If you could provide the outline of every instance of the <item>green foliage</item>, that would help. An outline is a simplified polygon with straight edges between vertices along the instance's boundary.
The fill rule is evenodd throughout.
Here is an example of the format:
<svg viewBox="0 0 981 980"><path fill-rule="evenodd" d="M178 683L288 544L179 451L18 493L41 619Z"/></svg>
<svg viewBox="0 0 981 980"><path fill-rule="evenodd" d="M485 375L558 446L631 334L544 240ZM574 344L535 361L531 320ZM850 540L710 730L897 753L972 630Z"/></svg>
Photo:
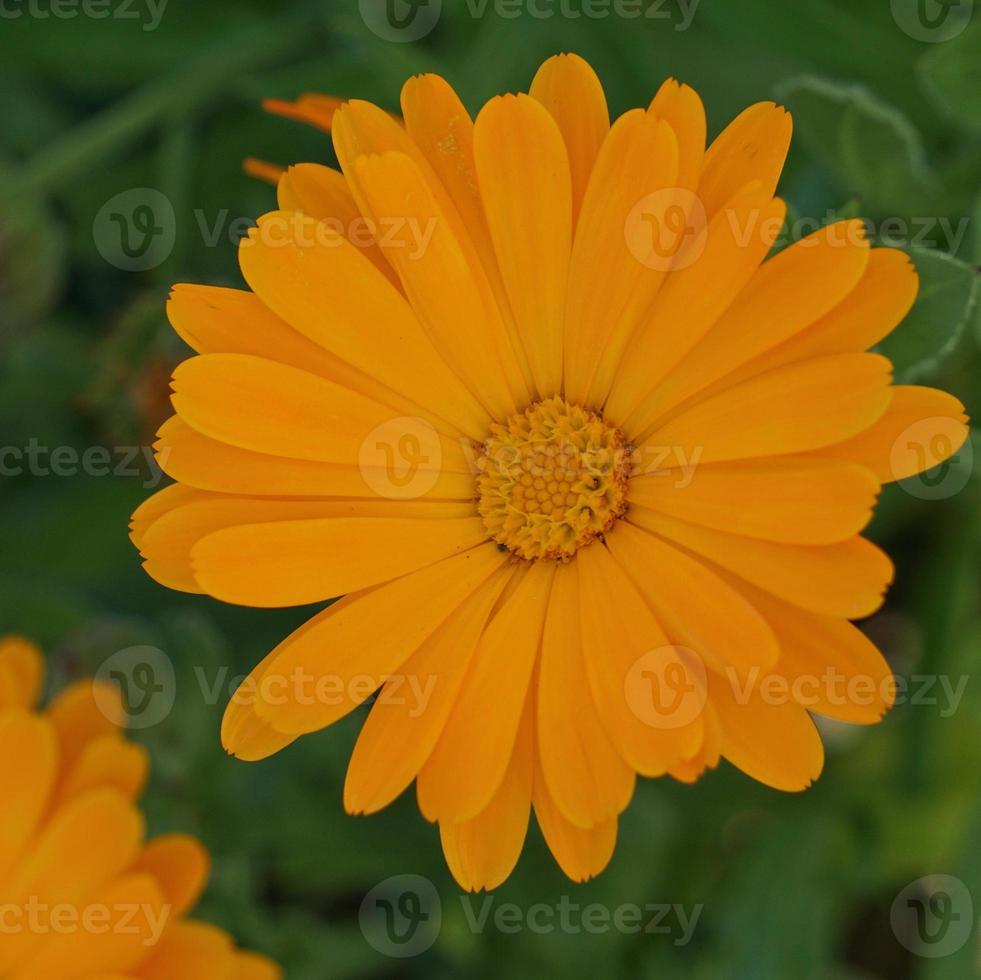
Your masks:
<svg viewBox="0 0 981 980"><path fill-rule="evenodd" d="M901 378L946 387L979 415L981 318L976 266L981 260L979 24L940 44L917 40L899 27L889 4L833 0L702 0L683 31L683 3L657 5L664 16L596 18L473 16L471 3L448 2L433 34L412 45L384 41L365 27L356 2L171 1L155 31L124 19L2 19L0 31L0 429L3 446L146 447L166 413L167 373L184 351L165 323L163 306L169 284L183 280L240 285L234 242L247 222L274 206L274 191L240 173L241 158L334 161L328 136L260 112L259 99L316 90L369 98L395 111L402 79L421 70L444 73L473 109L498 91L526 88L540 60L560 49L590 58L604 79L613 112L644 104L669 73L697 87L706 105L711 136L752 101L778 97L795 115L795 144L780 188L794 218L867 217L876 236L907 248L921 278L920 296L908 318L882 346ZM945 717L942 704L901 704L875 729L826 725L827 772L808 794L781 796L724 766L693 787L645 780L622 821L617 854L600 880L576 887L557 870L535 829L514 877L493 896L493 907L597 903L605 909L659 902L702 911L688 943L671 933L504 930L469 924L485 899L462 897L444 867L436 831L419 816L410 795L369 819L347 817L340 802L345 768L362 712L258 765L234 762L218 746L218 727L231 685L311 612L248 610L168 591L145 577L127 537L128 516L156 484L144 461L122 473L0 476L0 630L30 633L50 650L57 682L93 671L115 650L146 644L162 649L176 669L175 707L158 725L137 734L153 753L154 777L146 800L152 830L199 833L215 855L215 877L199 913L230 928L242 942L280 957L291 980L373 977L615 977L762 980L965 980L978 975L977 936L954 956L918 959L898 942L888 923L892 901L906 884L937 871L960 876L980 905L978 774L981 769L981 703L973 676L957 711ZM950 499L925 501L903 486L886 488L870 535L896 559L898 578L885 610L866 626L902 676L975 674L981 652L979 483L976 478ZM361 899L379 880L408 872L435 883L442 901L443 929L430 952L405 962L387 958L366 943L357 919ZM107 200L132 188L160 188L174 208L174 247L162 266L132 273L113 266L94 246L93 225ZM913 241L919 218L933 222L926 238Z"/></svg>

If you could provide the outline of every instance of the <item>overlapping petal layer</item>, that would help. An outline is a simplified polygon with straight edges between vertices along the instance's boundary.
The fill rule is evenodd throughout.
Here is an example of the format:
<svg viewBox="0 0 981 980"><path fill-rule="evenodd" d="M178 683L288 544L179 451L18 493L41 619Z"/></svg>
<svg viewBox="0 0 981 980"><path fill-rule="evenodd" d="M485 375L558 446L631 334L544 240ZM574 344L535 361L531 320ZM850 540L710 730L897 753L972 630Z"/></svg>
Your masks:
<svg viewBox="0 0 981 980"><path fill-rule="evenodd" d="M177 481L134 514L133 535L151 575L170 586L261 607L343 597L289 637L259 665L229 707L222 733L228 751L244 759L264 758L375 698L350 763L344 801L351 812L376 811L416 781L421 812L438 823L449 866L466 889L493 888L515 867L532 810L561 868L576 881L598 874L613 853L618 815L629 803L637 774L692 780L725 758L755 778L786 791L802 790L820 774L824 753L809 711L863 724L879 719L891 702L888 664L850 621L877 610L893 574L889 559L863 537L881 484L913 475L954 455L967 433L961 404L941 391L891 384L891 364L871 349L901 321L917 294L916 273L902 252L871 246L859 221L836 222L768 259L786 210L774 194L792 134L790 116L771 102L750 106L707 144L704 108L693 89L669 79L650 103L610 122L602 85L582 58L563 54L544 63L526 94L492 99L474 120L445 80L426 74L405 83L401 121L369 103L301 103L278 110L332 130L340 171L300 164L279 179L279 211L262 218L240 253L250 293L180 285L169 304L172 324L199 354L175 372L174 416L159 433L158 460ZM621 436L632 463L610 525L582 540L569 561L517 560L478 516L478 477L490 464L491 435L547 399L587 409ZM528 437L535 460L518 496L562 509L592 487L573 487ZM204 949L207 937L187 935L174 943ZM869 697L839 696L863 682Z"/></svg>

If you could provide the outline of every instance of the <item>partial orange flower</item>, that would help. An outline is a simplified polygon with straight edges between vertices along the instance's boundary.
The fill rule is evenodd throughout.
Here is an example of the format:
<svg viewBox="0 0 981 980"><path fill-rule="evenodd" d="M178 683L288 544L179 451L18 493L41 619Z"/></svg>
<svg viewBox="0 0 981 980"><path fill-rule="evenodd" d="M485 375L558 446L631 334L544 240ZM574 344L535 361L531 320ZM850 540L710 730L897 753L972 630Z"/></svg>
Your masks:
<svg viewBox="0 0 981 980"><path fill-rule="evenodd" d="M875 612L894 573L888 557L862 536L882 483L908 476L954 453L966 435L961 404L939 390L891 384L891 362L870 350L903 319L917 294L917 274L903 252L870 246L859 221L838 222L768 258L786 209L774 194L792 134L789 114L768 101L747 108L707 147L703 104L691 87L667 80L649 105L610 121L601 82L581 58L563 54L543 64L528 93L491 99L474 122L445 80L426 74L405 83L401 120L362 100L333 107L330 125L341 170L301 163L278 177L279 211L264 216L239 250L247 290L177 285L167 306L172 325L197 353L174 373L174 415L159 432L159 463L177 481L135 512L132 533L150 575L167 586L253 607L295 606L343 596L272 650L231 702L223 727L224 745L240 759L260 759L337 720L377 693L350 761L344 803L352 813L378 811L415 782L421 813L438 824L449 867L465 889L494 888L516 866L532 810L559 865L578 881L605 867L638 774L692 781L724 758L772 788L803 790L821 773L824 750L810 711L861 724L878 721L893 699L888 663L851 621ZM903 440L916 423L919 452Z"/></svg>
<svg viewBox="0 0 981 980"><path fill-rule="evenodd" d="M205 887L210 865L208 854L196 839L178 834L145 841L145 821L136 804L147 778L149 762L145 749L125 740L119 722L124 716L116 687L85 679L63 690L44 711L36 707L43 687L44 659L36 646L21 637L0 637L0 783L3 787L3 805L0 809L0 979L5 980L211 980L280 980L282 972L267 958L237 950L224 931L186 917Z"/></svg>

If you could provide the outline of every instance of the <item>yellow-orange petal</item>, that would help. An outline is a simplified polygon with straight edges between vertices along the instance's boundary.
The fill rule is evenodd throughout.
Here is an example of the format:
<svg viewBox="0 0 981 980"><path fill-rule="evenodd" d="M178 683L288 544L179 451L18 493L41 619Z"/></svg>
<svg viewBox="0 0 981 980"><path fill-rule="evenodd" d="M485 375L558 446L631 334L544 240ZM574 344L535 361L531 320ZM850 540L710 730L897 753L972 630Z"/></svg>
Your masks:
<svg viewBox="0 0 981 980"><path fill-rule="evenodd" d="M144 829L143 816L114 789L99 789L79 797L57 811L5 886L5 900L14 908L23 907L31 900L48 908L60 904L72 905L104 886L129 866L139 851ZM0 967L6 975L44 941L44 935L36 931L25 930L5 935L0 943ZM85 847L79 848L79 841L85 841Z"/></svg>
<svg viewBox="0 0 981 980"><path fill-rule="evenodd" d="M179 833L154 838L144 848L134 865L133 870L150 874L157 880L175 917L183 915L192 909L202 894L210 874L211 862L208 852L196 838Z"/></svg>
<svg viewBox="0 0 981 980"><path fill-rule="evenodd" d="M677 139L667 123L655 120L641 110L634 110L617 119L602 146L586 192L572 248L564 332L564 380L567 399L583 404L607 383L632 332L662 282L673 251L680 241L671 230L664 239L664 213L676 204L678 153ZM590 407L602 406L606 391L598 393Z"/></svg>
<svg viewBox="0 0 981 980"><path fill-rule="evenodd" d="M32 641L20 636L9 635L0 637L0 708L15 707L30 709L36 704L40 696L45 676L44 658L39 648Z"/></svg>
<svg viewBox="0 0 981 980"><path fill-rule="evenodd" d="M536 562L529 567L488 624L476 648L453 707L434 750L419 773L417 788L420 808L428 819L443 822L462 822L476 817L488 804L504 779L517 737L540 644L554 567L550 562Z"/></svg>
<svg viewBox="0 0 981 980"><path fill-rule="evenodd" d="M200 922L183 921L174 924L167 932L162 942L155 948L151 957L140 969L141 980L208 980L232 980L231 971L234 965L236 954L230 937L220 929Z"/></svg>
<svg viewBox="0 0 981 980"><path fill-rule="evenodd" d="M249 176L261 180L274 186L276 185L286 169L284 166L252 157L248 157L243 160L242 169Z"/></svg>
<svg viewBox="0 0 981 980"><path fill-rule="evenodd" d="M641 438L642 454L648 458L666 454L686 466L775 455L800 453L832 445L868 429L885 413L891 400L891 362L878 355L859 353L828 356L785 366L695 402Z"/></svg>
<svg viewBox="0 0 981 980"><path fill-rule="evenodd" d="M366 720L351 755L344 787L344 806L350 813L371 813L387 805L408 787L432 752L455 702L464 677L494 604L517 570L507 565L493 574L419 647L381 691Z"/></svg>
<svg viewBox="0 0 981 980"><path fill-rule="evenodd" d="M375 221L388 223L390 231L381 241L382 250L397 271L409 301L437 350L493 418L501 419L515 412L517 404L528 395L522 372L496 303L488 297L486 282L468 260L465 249L419 167L407 154L393 153L358 158L353 165L354 178Z"/></svg>
<svg viewBox="0 0 981 980"><path fill-rule="evenodd" d="M208 594L227 602L256 607L300 605L330 598L378 585L468 550L488 539L480 517L406 517L343 517L241 524L206 535L191 548L191 560L196 580Z"/></svg>
<svg viewBox="0 0 981 980"><path fill-rule="evenodd" d="M768 702L757 685L745 686L712 673L709 682L710 700L719 722L722 755L749 776L773 788L790 792L805 790L817 779L823 769L824 751L820 737L808 712L796 704L782 699Z"/></svg>
<svg viewBox="0 0 981 980"><path fill-rule="evenodd" d="M389 408L357 392L306 371L258 357L239 354L206 354L184 361L174 372L172 401L178 415L201 434L243 449L279 456L357 466L367 448L406 433L420 442L417 467L428 472L443 469L471 473L471 466L460 440L451 439L421 424L419 419L401 417Z"/></svg>
<svg viewBox="0 0 981 980"><path fill-rule="evenodd" d="M633 792L636 777L617 752L601 724L587 679L579 623L580 596L576 569L570 563L556 568L543 635L537 684L537 732L541 768L550 796L567 820L579 827L589 828L606 823L625 809Z"/></svg>
<svg viewBox="0 0 981 980"><path fill-rule="evenodd" d="M880 484L869 469L853 464L839 463L802 455L765 458L726 463L679 466L675 460L649 474L642 469L628 484L627 500L692 523L743 535L787 543L813 545L830 544L858 534L870 521Z"/></svg>
<svg viewBox="0 0 981 980"><path fill-rule="evenodd" d="M239 248L239 261L244 277L266 305L303 335L413 403L429 408L435 416L447 417L460 431L480 437L489 420L443 359L404 299L355 246L328 227L297 212L275 212L265 215ZM419 240L411 247L429 250L422 237L429 231L419 224Z"/></svg>
<svg viewBox="0 0 981 980"><path fill-rule="evenodd" d="M63 803L92 789L103 787L116 788L127 800L135 801L144 790L149 774L149 755L144 747L128 741L116 734L98 736L88 741L79 757L63 780L58 792L59 802Z"/></svg>
<svg viewBox="0 0 981 980"><path fill-rule="evenodd" d="M686 552L624 520L606 537L610 552L628 575L663 627L669 641L692 651L708 665L718 670L730 665L742 672L775 664L779 655L777 641L766 621L752 605L710 568Z"/></svg>
<svg viewBox="0 0 981 980"><path fill-rule="evenodd" d="M344 100L335 96L316 93L304 93L294 100L270 98L262 100L262 108L270 113L305 123L329 133L331 129L334 116L338 108L343 104Z"/></svg>
<svg viewBox="0 0 981 980"><path fill-rule="evenodd" d="M54 728L48 720L25 711L6 710L0 713L0 785L4 786L4 803L0 810L0 886L6 895L6 881L25 845L31 837L47 808L55 786L58 764L58 745Z"/></svg>
<svg viewBox="0 0 981 980"><path fill-rule="evenodd" d="M539 67L529 89L529 95L543 105L554 119L562 135L568 158L571 177L573 225L577 221L595 161L610 127L608 106L602 84L595 72L584 59L573 53L554 55Z"/></svg>
<svg viewBox="0 0 981 980"><path fill-rule="evenodd" d="M597 876L609 863L615 846L617 833L617 817L612 818L589 829L578 827L567 819L556 805L549 792L546 782L539 766L536 770L533 789L533 799L535 815L546 842L560 868L574 882L583 882Z"/></svg>
<svg viewBox="0 0 981 980"><path fill-rule="evenodd" d="M784 342L752 359L719 383L729 385L783 365L810 358L869 349L890 333L908 313L916 297L919 283L915 267L906 253L896 249L875 248L870 251L864 273L852 290L824 316Z"/></svg>
<svg viewBox="0 0 981 980"><path fill-rule="evenodd" d="M864 538L856 537L832 545L810 546L782 544L736 535L681 521L642 507L633 507L628 519L643 529L665 537L787 601L820 614L853 618L868 616L881 606L884 592L893 579L893 565L883 551Z"/></svg>
<svg viewBox="0 0 981 980"><path fill-rule="evenodd" d="M663 775L674 763L695 753L702 741L701 707L704 702L704 684L680 653L673 650L663 630L624 572L603 545L594 545L579 552L575 562L579 577L580 594L585 600L580 606L583 651L590 687L602 724L623 759L638 773L650 776ZM663 701L651 695L660 678L651 676L659 670L661 675L679 673L690 696ZM655 658L649 669L648 658Z"/></svg>
<svg viewBox="0 0 981 980"><path fill-rule="evenodd" d="M772 102L761 102L748 107L729 123L710 145L706 153L697 193L710 218L733 194L750 181L759 181L768 195L772 195L776 188L790 144L793 123L788 112Z"/></svg>
<svg viewBox="0 0 981 980"><path fill-rule="evenodd" d="M664 414L733 372L759 354L771 349L818 321L853 290L867 267L870 251L862 223L856 220L836 223L821 229L784 250L761 266L732 304L685 359L672 370L659 387L647 410L653 414Z"/></svg>
<svg viewBox="0 0 981 980"><path fill-rule="evenodd" d="M451 558L375 589L346 596L309 621L279 645L259 672L243 683L247 691L254 691L256 713L285 734L302 734L323 728L350 712L400 669L407 659L464 600L507 559L487 543L463 555Z"/></svg>
<svg viewBox="0 0 981 980"><path fill-rule="evenodd" d="M713 217L678 257L678 267L672 270L640 324L621 361L603 414L613 421L641 432L656 417L654 403L659 383L703 337L749 281L769 251L783 223L785 207L782 201L773 200L758 183L745 187L728 201L725 209Z"/></svg>
<svg viewBox="0 0 981 980"><path fill-rule="evenodd" d="M868 467L884 483L905 479L926 471L953 456L963 445L969 433L963 406L954 396L936 389L919 386L895 386L891 389L892 399L885 413L871 426L849 439L821 449L819 455L855 462Z"/></svg>
<svg viewBox="0 0 981 980"><path fill-rule="evenodd" d="M474 136L474 156L481 197L498 264L539 396L546 397L560 391L562 380L563 313L572 239L572 190L569 163L559 128L545 109L531 97L522 95L497 97L486 104L477 118Z"/></svg>
<svg viewBox="0 0 981 980"><path fill-rule="evenodd" d="M776 674L787 682L787 697L804 708L851 724L871 724L879 721L895 700L895 685L892 670L882 654L860 629L843 619L815 614L789 604L742 581L730 579L734 587L744 594L766 619L777 637L780 647L780 658L771 671L764 671L755 682L764 685L766 673Z"/></svg>
<svg viewBox="0 0 981 980"><path fill-rule="evenodd" d="M398 287L398 279L390 265L381 253L376 240L377 230L359 210L343 173L323 165L312 163L301 163L290 166L281 176L277 185L277 203L281 211L300 211L327 225L361 251L394 286Z"/></svg>
<svg viewBox="0 0 981 980"><path fill-rule="evenodd" d="M531 702L529 698L504 778L485 808L474 818L461 822L440 821L440 837L447 864L460 887L467 891L492 890L505 881L516 865L526 837L531 807L535 752Z"/></svg>
<svg viewBox="0 0 981 980"><path fill-rule="evenodd" d="M648 108L650 114L667 122L677 136L679 149L678 186L690 191L695 189L699 180L705 154L706 132L706 118L703 104L697 93L689 86L670 78L663 83Z"/></svg>
<svg viewBox="0 0 981 980"><path fill-rule="evenodd" d="M62 771L69 771L82 754L90 741L98 737L116 734L124 723L125 715L120 690L115 684L100 680L82 679L71 684L60 691L50 703L46 713L55 727L59 741Z"/></svg>

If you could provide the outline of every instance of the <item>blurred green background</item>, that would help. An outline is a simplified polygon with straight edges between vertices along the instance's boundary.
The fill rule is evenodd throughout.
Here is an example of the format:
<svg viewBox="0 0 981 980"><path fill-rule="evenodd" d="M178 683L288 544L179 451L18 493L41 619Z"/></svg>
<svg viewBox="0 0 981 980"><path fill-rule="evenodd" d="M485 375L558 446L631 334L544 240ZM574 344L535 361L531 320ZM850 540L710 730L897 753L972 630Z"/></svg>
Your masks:
<svg viewBox="0 0 981 980"><path fill-rule="evenodd" d="M379 30L379 4L300 2L110 0L108 7L5 0L0 27L0 445L33 455L48 472L0 458L0 632L25 632L51 652L56 683L94 670L118 649L147 644L163 650L176 668L176 703L159 723L135 733L152 751L155 772L146 801L153 829L197 832L216 856L215 877L199 915L224 924L244 943L279 958L292 980L362 977L514 977L961 980L980 975L978 914L981 910L981 694L974 674L981 650L978 574L980 485L969 449L929 478L887 488L871 535L897 560L898 577L885 608L866 626L917 696L873 729L826 725L828 766L817 786L802 796L782 796L723 766L693 787L646 781L623 819L615 858L599 881L575 887L558 872L534 828L520 866L491 906L548 904L670 905L658 932L499 929L492 921L477 931L443 863L436 831L422 820L410 795L375 818L348 818L341 808L342 775L362 714L251 767L223 757L217 731L231 679L252 666L311 610L253 611L167 591L146 578L127 539L127 518L156 480L138 453L167 414L168 372L186 353L166 324L162 306L170 283L183 280L240 286L234 242L248 220L273 207L273 190L241 173L242 158L334 162L329 136L259 111L260 98L316 91L367 98L397 110L399 86L409 74L436 70L454 83L472 110L498 91L525 89L542 59L574 49L602 75L613 113L647 101L666 75L696 86L707 106L710 136L751 101L776 98L795 112L795 142L781 188L796 218L869 217L877 233L910 249L922 276L921 299L888 346L900 376L948 388L977 416L981 410L979 267L981 257L981 16L965 0L807 0L677 3L566 0L528 4L446 0L432 30L410 43ZM385 938L359 927L361 900L382 879L417 874L434 883L442 903L442 926L428 952L405 960L384 954ZM932 875L953 874L974 897L957 892L948 936L932 947L890 924L892 906L929 899ZM151 257L125 250L108 214L129 210L137 243L147 189L160 192L174 212L153 210ZM43 450L105 447L116 472L100 476ZM921 675L967 684L957 705L939 685L914 681ZM945 905L934 898L932 927L942 928ZM415 14L422 24L440 5L431 0ZM684 936L676 908L696 926ZM224 682L212 704L201 690Z"/></svg>

